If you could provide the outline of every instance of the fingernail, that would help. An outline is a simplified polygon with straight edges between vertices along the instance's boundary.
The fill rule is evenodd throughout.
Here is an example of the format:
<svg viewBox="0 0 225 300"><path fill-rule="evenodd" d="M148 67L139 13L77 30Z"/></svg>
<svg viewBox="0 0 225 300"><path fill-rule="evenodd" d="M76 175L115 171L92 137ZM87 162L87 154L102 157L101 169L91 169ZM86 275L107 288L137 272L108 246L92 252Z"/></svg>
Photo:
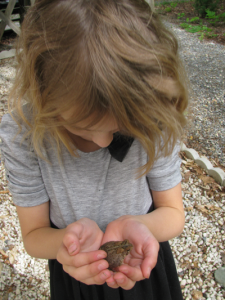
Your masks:
<svg viewBox="0 0 225 300"><path fill-rule="evenodd" d="M148 268L148 270L146 278L149 278L151 273L151 268Z"/></svg>
<svg viewBox="0 0 225 300"><path fill-rule="evenodd" d="M101 253L97 255L97 259L102 259L106 258L107 254L105 252L101 252Z"/></svg>
<svg viewBox="0 0 225 300"><path fill-rule="evenodd" d="M123 272L121 273L127 274L128 272L128 270L127 269L123 269L119 271Z"/></svg>
<svg viewBox="0 0 225 300"><path fill-rule="evenodd" d="M119 279L115 281L118 281L116 282L122 284L124 281L124 279Z"/></svg>
<svg viewBox="0 0 225 300"><path fill-rule="evenodd" d="M111 286L115 285L115 281L108 283L107 281L107 284Z"/></svg>
<svg viewBox="0 0 225 300"><path fill-rule="evenodd" d="M70 254L74 254L72 253L75 252L77 248L76 245L76 244L73 244L69 246L68 251Z"/></svg>
<svg viewBox="0 0 225 300"><path fill-rule="evenodd" d="M106 268L105 264L102 263L98 265L98 270L101 270L99 271L106 269Z"/></svg>

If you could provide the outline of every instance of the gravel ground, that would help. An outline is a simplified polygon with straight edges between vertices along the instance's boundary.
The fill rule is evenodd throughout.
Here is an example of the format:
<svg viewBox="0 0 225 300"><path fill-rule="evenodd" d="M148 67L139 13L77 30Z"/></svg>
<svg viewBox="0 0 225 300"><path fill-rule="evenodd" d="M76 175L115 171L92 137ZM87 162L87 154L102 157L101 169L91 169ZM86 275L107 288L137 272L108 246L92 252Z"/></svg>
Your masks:
<svg viewBox="0 0 225 300"><path fill-rule="evenodd" d="M183 294L185 300L194 299L221 300L225 298L225 289L215 281L214 272L222 267L225 263L225 190L211 178L205 174L203 170L182 154L182 162L181 169L183 180L183 195L186 214L186 224L182 234L170 241L176 263ZM216 44L200 42L196 36L172 26L181 44L181 54L188 72L192 89L193 117L186 131L188 146L194 148L200 153L206 155L213 164L219 164L225 167L225 159L223 155L225 135L224 112L224 97L225 47ZM34 259L27 255L23 247L18 218L10 195L8 191L4 173L4 167L0 166L0 173L0 269L0 300L49 299L49 274L46 260ZM13 59L6 59L0 62L0 118L7 110L7 95L14 76Z"/></svg>
<svg viewBox="0 0 225 300"><path fill-rule="evenodd" d="M216 44L209 42L202 42L198 39L198 35L186 32L173 25L173 30L178 38L180 46L180 52L190 81L191 91L191 103L192 115L186 131L187 137L186 145L191 148L193 148L202 155L207 156L212 163L219 163L221 167L225 167L225 117L224 119L225 111L225 47L222 45Z"/></svg>

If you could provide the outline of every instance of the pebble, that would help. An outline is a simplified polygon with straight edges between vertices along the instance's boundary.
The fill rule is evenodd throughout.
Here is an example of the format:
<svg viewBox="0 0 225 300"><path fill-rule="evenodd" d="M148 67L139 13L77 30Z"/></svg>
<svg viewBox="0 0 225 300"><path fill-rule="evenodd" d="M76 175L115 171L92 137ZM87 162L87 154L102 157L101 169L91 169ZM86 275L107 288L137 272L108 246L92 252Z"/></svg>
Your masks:
<svg viewBox="0 0 225 300"><path fill-rule="evenodd" d="M221 267L217 269L214 274L216 280L219 284L225 288L225 267Z"/></svg>

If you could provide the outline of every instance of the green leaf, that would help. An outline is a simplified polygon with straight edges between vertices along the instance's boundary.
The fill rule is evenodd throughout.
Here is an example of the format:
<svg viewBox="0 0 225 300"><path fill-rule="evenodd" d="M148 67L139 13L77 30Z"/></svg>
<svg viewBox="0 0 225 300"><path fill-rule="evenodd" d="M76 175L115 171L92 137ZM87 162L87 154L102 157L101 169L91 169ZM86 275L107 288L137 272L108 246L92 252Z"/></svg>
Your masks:
<svg viewBox="0 0 225 300"><path fill-rule="evenodd" d="M194 17L190 20L191 24L193 22L195 22L199 20L199 17Z"/></svg>
<svg viewBox="0 0 225 300"><path fill-rule="evenodd" d="M171 2L173 3L170 4L172 8L174 8L179 4L177 3Z"/></svg>
<svg viewBox="0 0 225 300"><path fill-rule="evenodd" d="M208 9L207 8L206 13L207 13L206 18L212 19L216 17L215 14L215 12L211 11Z"/></svg>
<svg viewBox="0 0 225 300"><path fill-rule="evenodd" d="M190 27L190 25L186 23L181 23L180 26L185 29L186 28Z"/></svg>
<svg viewBox="0 0 225 300"><path fill-rule="evenodd" d="M185 29L189 32L194 33L198 32L202 30L202 27L200 26L192 26L188 28Z"/></svg>

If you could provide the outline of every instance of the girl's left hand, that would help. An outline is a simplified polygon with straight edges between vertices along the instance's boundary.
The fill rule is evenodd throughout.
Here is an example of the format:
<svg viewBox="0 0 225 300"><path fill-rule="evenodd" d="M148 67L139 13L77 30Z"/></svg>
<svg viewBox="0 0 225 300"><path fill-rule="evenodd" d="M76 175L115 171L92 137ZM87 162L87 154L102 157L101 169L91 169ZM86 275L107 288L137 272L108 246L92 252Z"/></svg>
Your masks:
<svg viewBox="0 0 225 300"><path fill-rule="evenodd" d="M118 271L111 277L106 281L109 287L116 288L120 287L127 290L131 289L135 285L136 281L139 281L149 277L152 269L154 268L157 262L159 247L159 243L147 227L147 226L140 222L137 216L123 216L112 222L108 224L103 238L102 243L103 244L109 241L122 241L127 238L134 246L129 255L125 258L123 266L118 267Z"/></svg>

